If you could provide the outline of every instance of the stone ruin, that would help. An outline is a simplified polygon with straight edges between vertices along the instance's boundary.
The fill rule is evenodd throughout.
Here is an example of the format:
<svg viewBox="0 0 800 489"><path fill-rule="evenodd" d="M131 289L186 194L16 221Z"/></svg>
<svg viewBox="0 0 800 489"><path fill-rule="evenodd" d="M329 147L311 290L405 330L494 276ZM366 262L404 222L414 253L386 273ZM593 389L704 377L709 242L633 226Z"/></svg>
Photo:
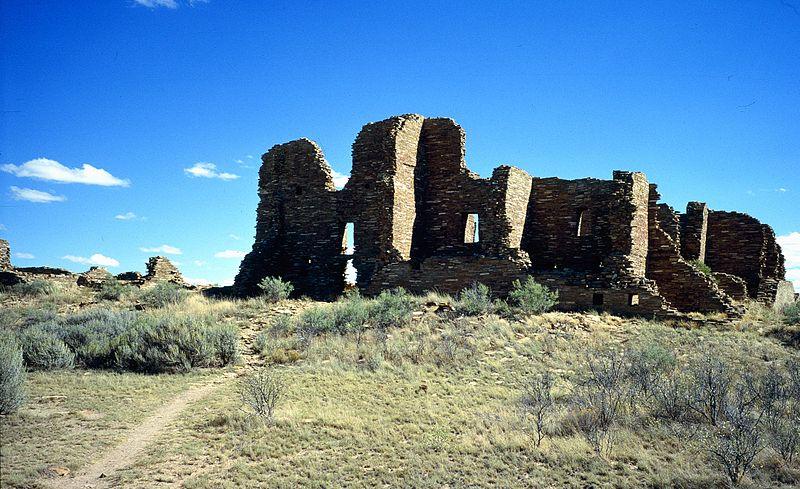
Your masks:
<svg viewBox="0 0 800 489"><path fill-rule="evenodd" d="M141 287L166 282L188 288L194 287L186 283L180 272L166 257L160 256L150 257L146 265L147 273L144 277L138 271L124 272L114 276L106 269L102 267L91 267L88 271L77 274L64 269L48 267L14 267L10 260L10 247L8 241L0 238L0 285L8 286L37 279L43 279L67 283L74 283L84 287L99 288L106 282L115 279L124 284Z"/></svg>
<svg viewBox="0 0 800 489"><path fill-rule="evenodd" d="M335 189L330 169L319 146L307 138L273 146L263 157L259 175L256 235L252 251L242 260L233 291L242 295L256 294L258 281L267 276L279 276L293 283L296 295L330 300L346 289L345 271L351 265L357 272L357 287L368 296L398 285L416 293L432 289L453 294L477 281L489 285L497 295L507 295L513 280L531 276L559 292L561 309L603 309L625 314L668 316L691 312L738 314L737 300L752 299L779 307L794 300L792 283L785 281L784 259L772 228L745 214L711 210L702 202L690 202L683 214L660 202L658 190L641 172L615 171L611 180L538 178L510 165L497 167L490 178L481 178L465 165L465 132L454 120L409 114L365 125L354 142L352 176L342 190ZM706 276L693 261L706 263L714 273ZM347 243L347 228L351 228L355 243Z"/></svg>

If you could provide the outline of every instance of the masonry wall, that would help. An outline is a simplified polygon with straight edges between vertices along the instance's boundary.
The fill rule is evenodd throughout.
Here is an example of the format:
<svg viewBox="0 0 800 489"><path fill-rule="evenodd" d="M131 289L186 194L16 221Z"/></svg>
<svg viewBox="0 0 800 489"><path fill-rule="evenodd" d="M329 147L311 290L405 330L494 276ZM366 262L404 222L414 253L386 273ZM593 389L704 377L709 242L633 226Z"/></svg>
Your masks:
<svg viewBox="0 0 800 489"><path fill-rule="evenodd" d="M708 214L708 208L706 204L701 202L689 202L686 209L686 213L680 216L680 243L682 257L687 260L694 260L705 261L707 236Z"/></svg>
<svg viewBox="0 0 800 489"><path fill-rule="evenodd" d="M661 228L659 216L660 209L658 202L660 198L656 185L650 185L650 212L649 249L647 265L647 277L655 281L659 291L671 305L683 312L717 312L736 313L731 299L718 287L714 281L683 259L677 243Z"/></svg>
<svg viewBox="0 0 800 489"><path fill-rule="evenodd" d="M234 284L240 293L248 294L257 292L257 283L266 276L279 276L294 283L296 294L320 299L333 297L343 290L345 258L341 255L342 232L336 206L336 198L330 170L319 147L311 140L302 139L272 147L262 158L263 163L259 175L259 190L260 200L258 208L255 243L252 251L244 258Z"/></svg>
<svg viewBox="0 0 800 489"><path fill-rule="evenodd" d="M12 268L10 257L10 250L9 241L2 239L0 239L0 271L6 271Z"/></svg>
<svg viewBox="0 0 800 489"><path fill-rule="evenodd" d="M762 280L767 279L783 280L785 276L783 257L772 228L761 223L756 219L748 215L736 212L710 211L708 215L708 224L706 254L706 262L713 271L727 273L738 276L745 280L750 297L758 298ZM761 298L770 297L765 291Z"/></svg>

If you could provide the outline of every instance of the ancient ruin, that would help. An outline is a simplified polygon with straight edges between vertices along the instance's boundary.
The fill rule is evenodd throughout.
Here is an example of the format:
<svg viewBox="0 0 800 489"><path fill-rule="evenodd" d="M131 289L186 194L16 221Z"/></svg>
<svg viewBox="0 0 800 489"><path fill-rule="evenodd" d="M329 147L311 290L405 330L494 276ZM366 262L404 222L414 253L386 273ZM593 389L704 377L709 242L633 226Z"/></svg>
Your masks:
<svg viewBox="0 0 800 489"><path fill-rule="evenodd" d="M354 142L352 176L342 190L335 189L330 168L317 144L305 138L274 146L261 159L255 244L242 262L234 286L237 294L255 294L259 280L274 275L293 282L296 294L328 300L343 292L348 261L357 270L357 287L366 295L399 285L414 292L433 290L454 293L476 281L489 285L499 296L507 293L514 279L530 276L559 291L561 309L600 308L620 313L665 316L694 311L735 314L740 310L736 302L748 298L779 306L794 299L792 284L784 280L783 256L770 227L745 214L709 210L705 203L691 201L683 214L660 202L657 188L640 172L615 171L611 180L538 178L510 165L497 167L490 178L481 178L465 167L465 133L454 120L409 114L365 125ZM706 274L696 263L705 262L714 273ZM347 228L351 228L355 243L347 243Z"/></svg>

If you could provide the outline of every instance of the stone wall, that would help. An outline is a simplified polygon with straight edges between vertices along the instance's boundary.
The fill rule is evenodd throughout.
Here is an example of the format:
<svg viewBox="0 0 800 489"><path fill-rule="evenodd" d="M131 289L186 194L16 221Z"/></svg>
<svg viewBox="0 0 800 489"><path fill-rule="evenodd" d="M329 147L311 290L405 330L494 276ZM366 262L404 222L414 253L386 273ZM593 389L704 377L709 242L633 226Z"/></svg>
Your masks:
<svg viewBox="0 0 800 489"><path fill-rule="evenodd" d="M8 241L0 238L0 271L7 271L13 268L10 258L10 246Z"/></svg>
<svg viewBox="0 0 800 489"><path fill-rule="evenodd" d="M672 306L683 312L721 312L732 313L736 312L731 299L716 284L712 279L684 260L679 251L678 244L661 228L659 216L660 210L658 202L660 198L656 185L650 185L650 211L649 248L647 266L647 277L655 281L661 294L667 299Z"/></svg>
<svg viewBox="0 0 800 489"><path fill-rule="evenodd" d="M708 209L706 203L696 202L689 202L686 209L686 213L681 215L680 220L680 228L681 232L680 241L681 253L685 260L694 260L705 261L708 217Z"/></svg>
<svg viewBox="0 0 800 489"><path fill-rule="evenodd" d="M729 294L738 298L745 292L768 298L783 295L781 285L764 282L764 278L782 279L783 258L768 227L729 223L699 202L691 202L682 216L663 203L643 173L615 171L611 180L536 178L512 166L498 166L489 178L483 178L466 168L465 131L452 119L407 114L364 125L354 142L352 176L341 191L334 188L329 167L318 145L306 138L272 147L262 158L258 189L259 196L254 247L242 262L233 290L240 294L256 294L258 281L267 276L279 276L294 283L295 294L320 299L332 299L344 290L344 268L350 258L357 272L357 285L366 295L399 285L417 293L434 289L454 294L477 280L490 286L499 295L507 294L513 280L530 275L561 292L561 308L594 308L629 314L671 316L690 311L738 313ZM721 287L687 261L704 258L718 275ZM352 256L344 255L346 224L353 223L354 249ZM738 226L743 228L744 247L730 244ZM735 259L723 250L732 246L746 255Z"/></svg>
<svg viewBox="0 0 800 489"><path fill-rule="evenodd" d="M734 212L710 211L708 215L708 225L705 263L715 272L722 272L735 275L745 280L750 297L770 302L776 298L768 293L777 289L768 287L760 294L762 280L767 279L783 280L785 276L784 259L772 228L745 214Z"/></svg>
<svg viewBox="0 0 800 489"><path fill-rule="evenodd" d="M166 257L160 256L150 257L146 265L147 269L147 273L144 278L146 283L168 282L178 285L187 285L179 271ZM95 269L104 271L104 269Z"/></svg>
<svg viewBox="0 0 800 489"><path fill-rule="evenodd" d="M747 285L745 281L739 277L734 275L721 272L713 272L712 275L718 286L729 296L734 300L739 301L744 301L748 299Z"/></svg>

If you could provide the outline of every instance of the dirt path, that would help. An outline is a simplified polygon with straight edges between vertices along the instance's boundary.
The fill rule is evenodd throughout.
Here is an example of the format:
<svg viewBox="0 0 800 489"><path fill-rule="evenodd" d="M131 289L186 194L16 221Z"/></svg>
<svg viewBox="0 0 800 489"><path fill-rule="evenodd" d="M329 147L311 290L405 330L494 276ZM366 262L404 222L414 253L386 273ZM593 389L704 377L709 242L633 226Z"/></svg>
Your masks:
<svg viewBox="0 0 800 489"><path fill-rule="evenodd" d="M190 388L176 397L168 404L161 408L135 428L129 432L125 440L106 454L103 458L84 469L75 478L60 478L47 481L49 486L67 489L102 488L112 487L111 476L116 472L135 462L146 447L170 423L174 420L191 404L207 396L224 384L227 377L222 376Z"/></svg>

